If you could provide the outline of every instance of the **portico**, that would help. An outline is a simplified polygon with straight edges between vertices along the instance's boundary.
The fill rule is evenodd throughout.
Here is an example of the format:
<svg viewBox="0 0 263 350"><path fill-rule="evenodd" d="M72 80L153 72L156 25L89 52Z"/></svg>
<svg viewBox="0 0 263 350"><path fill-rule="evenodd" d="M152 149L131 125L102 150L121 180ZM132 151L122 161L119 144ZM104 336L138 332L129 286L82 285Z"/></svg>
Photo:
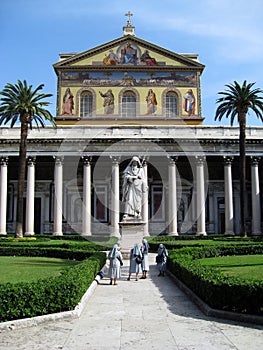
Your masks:
<svg viewBox="0 0 263 350"><path fill-rule="evenodd" d="M57 235L76 232L85 236L101 233L119 237L120 233L119 223L122 215L121 186L121 171L132 154L137 154L141 159L148 158L142 163L148 182L148 191L145 195L143 203L143 221L147 223L144 229L144 236L165 233L170 235L187 234L207 235L212 233L239 234L238 222L239 218L238 201L239 192L238 177L238 156L234 140L238 135L238 129L200 126L173 129L160 127L157 134L154 127L115 128L105 129L98 127L88 135L104 133L103 139L99 140L87 137L87 130L75 126L54 131L44 129L42 135L46 142L42 143L36 138L37 130L30 135L30 147L28 153L27 185L25 192L25 234L51 233ZM248 202L252 204L247 220L250 234L261 234L261 209L262 195L260 191L260 165L262 128L248 128L247 150L251 177L251 188L248 182ZM16 165L17 147L19 133L7 128L4 136L9 133L8 151L2 157L0 177L1 211L1 234L14 231L15 211L12 212L13 221L5 222L6 213L14 206L16 195L16 181L11 179ZM34 211L34 200L40 187L42 188L41 213ZM130 138L131 133L148 135L135 143ZM222 151L222 144L228 145L233 141L232 154L227 147L227 156ZM41 232L34 232L34 224L35 220L40 221ZM191 135L202 134L202 139L193 138ZM222 228L222 211L224 215L224 232ZM80 152L80 146L89 144L89 150L85 146ZM195 152L198 143L200 148ZM38 152L34 151L37 144ZM231 139L228 137L231 130ZM74 176L78 181L73 181ZM49 176L49 179L41 179Z"/></svg>

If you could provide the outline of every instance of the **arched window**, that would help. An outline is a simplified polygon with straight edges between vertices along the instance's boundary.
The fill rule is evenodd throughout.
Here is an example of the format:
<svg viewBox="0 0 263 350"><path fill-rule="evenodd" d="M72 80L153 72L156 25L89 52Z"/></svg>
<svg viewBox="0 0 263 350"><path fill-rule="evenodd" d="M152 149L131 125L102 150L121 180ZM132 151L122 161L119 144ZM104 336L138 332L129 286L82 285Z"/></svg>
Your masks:
<svg viewBox="0 0 263 350"><path fill-rule="evenodd" d="M88 91L86 91L82 93L80 97L80 116L81 118L90 117L92 116L92 106L93 100L92 93Z"/></svg>
<svg viewBox="0 0 263 350"><path fill-rule="evenodd" d="M166 117L173 118L177 117L178 115L178 102L176 93L172 91L171 91L166 94L165 107L166 113Z"/></svg>
<svg viewBox="0 0 263 350"><path fill-rule="evenodd" d="M130 91L125 91L122 97L122 117L127 118L132 118L136 117L136 96L134 92Z"/></svg>

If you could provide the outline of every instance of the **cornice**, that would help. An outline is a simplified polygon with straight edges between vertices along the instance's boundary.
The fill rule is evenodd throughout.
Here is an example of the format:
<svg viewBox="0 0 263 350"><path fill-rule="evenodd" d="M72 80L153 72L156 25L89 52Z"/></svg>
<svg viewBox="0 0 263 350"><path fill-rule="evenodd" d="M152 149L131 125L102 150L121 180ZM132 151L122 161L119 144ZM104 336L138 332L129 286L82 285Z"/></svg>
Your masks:
<svg viewBox="0 0 263 350"><path fill-rule="evenodd" d="M101 138L85 137L81 137L77 139L68 137L66 138L62 137L60 138L45 139L39 138L27 139L28 144L51 144L70 143L74 143L76 144L88 142L93 144L97 143L101 144L105 143L110 144L108 143L115 144L116 142L120 142L125 139L125 143L132 143L153 142L159 144L173 144L184 143L205 145L209 145L213 144L220 145L229 145L233 144L238 145L240 140L236 139L221 139L213 140L209 139L187 138L169 138L141 138L139 139L135 137L128 139L125 137L114 138L108 137ZM263 139L247 139L246 142L247 145L263 145ZM19 144L21 140L17 139L3 139L5 140L0 140L0 144Z"/></svg>

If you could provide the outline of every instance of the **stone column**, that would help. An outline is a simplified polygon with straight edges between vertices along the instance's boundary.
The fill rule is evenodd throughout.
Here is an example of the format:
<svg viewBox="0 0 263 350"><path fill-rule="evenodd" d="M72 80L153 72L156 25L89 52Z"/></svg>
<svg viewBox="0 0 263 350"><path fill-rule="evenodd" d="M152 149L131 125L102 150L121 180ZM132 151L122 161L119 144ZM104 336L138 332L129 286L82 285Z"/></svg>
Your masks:
<svg viewBox="0 0 263 350"><path fill-rule="evenodd" d="M191 231L192 233L196 233L196 223L197 219L196 200L196 182L194 179L193 183L193 187L190 190L190 198L191 198L189 210L190 219L192 224Z"/></svg>
<svg viewBox="0 0 263 350"><path fill-rule="evenodd" d="M55 186L54 197L54 226L53 235L59 236L63 235L62 229L63 207L63 157L55 157L55 161L54 182Z"/></svg>
<svg viewBox="0 0 263 350"><path fill-rule="evenodd" d="M91 161L92 157L83 157L83 198L82 219L82 235L85 236L90 236L91 234Z"/></svg>
<svg viewBox="0 0 263 350"><path fill-rule="evenodd" d="M27 187L26 208L25 229L25 236L31 236L35 234L34 229L34 211L35 179L35 158L29 157L27 163L28 161L27 170Z"/></svg>
<svg viewBox="0 0 263 350"><path fill-rule="evenodd" d="M262 234L261 227L261 217L260 196L259 177L258 166L259 158L257 157L251 157L251 181L252 203L252 235L260 235Z"/></svg>
<svg viewBox="0 0 263 350"><path fill-rule="evenodd" d="M196 174L196 186L197 194L196 192L197 197L196 200L197 206L196 211L197 209L197 235L207 235L205 225L205 193L204 172L204 165L205 157L197 157Z"/></svg>
<svg viewBox="0 0 263 350"><path fill-rule="evenodd" d="M1 157L0 160L0 167L1 165L0 172L0 233L1 235L5 235L7 234L6 230L6 226L7 206L7 170L8 158L6 157Z"/></svg>
<svg viewBox="0 0 263 350"><path fill-rule="evenodd" d="M120 214L120 200L119 185L120 187L119 180L119 165L120 157L113 157L112 162L112 180L111 201L111 236L115 237L120 238L120 230L119 226Z"/></svg>
<svg viewBox="0 0 263 350"><path fill-rule="evenodd" d="M208 195L209 205L209 229L208 233L214 233L215 231L215 221L214 204L214 193L211 191L210 190Z"/></svg>
<svg viewBox="0 0 263 350"><path fill-rule="evenodd" d="M168 172L168 183L169 181L168 190L168 221L169 219L168 226L168 235L173 235L178 236L177 225L177 202L176 181L176 162L177 158L174 157L169 159Z"/></svg>
<svg viewBox="0 0 263 350"><path fill-rule="evenodd" d="M233 201L233 197L232 176L232 165L233 157L224 157L224 185L225 207L225 234L229 235L233 235L234 233L233 226L234 228L234 218Z"/></svg>
<svg viewBox="0 0 263 350"><path fill-rule="evenodd" d="M142 210L142 219L144 223L145 221L144 230L144 236L149 236L149 226L148 219L149 221L148 204L148 165L146 160L143 161L143 166L145 181L146 181L145 184L146 185L143 193L142 202L143 203Z"/></svg>

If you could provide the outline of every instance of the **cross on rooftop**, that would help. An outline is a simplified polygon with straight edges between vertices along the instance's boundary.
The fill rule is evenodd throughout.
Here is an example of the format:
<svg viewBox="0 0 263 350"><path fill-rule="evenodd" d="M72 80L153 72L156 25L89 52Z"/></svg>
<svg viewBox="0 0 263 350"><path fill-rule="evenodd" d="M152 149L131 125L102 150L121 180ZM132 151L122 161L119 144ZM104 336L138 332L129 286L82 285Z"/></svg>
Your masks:
<svg viewBox="0 0 263 350"><path fill-rule="evenodd" d="M130 24L131 20L130 22L130 17L134 15L129 11L127 11L129 12L124 15L128 17L128 21Z"/></svg>

